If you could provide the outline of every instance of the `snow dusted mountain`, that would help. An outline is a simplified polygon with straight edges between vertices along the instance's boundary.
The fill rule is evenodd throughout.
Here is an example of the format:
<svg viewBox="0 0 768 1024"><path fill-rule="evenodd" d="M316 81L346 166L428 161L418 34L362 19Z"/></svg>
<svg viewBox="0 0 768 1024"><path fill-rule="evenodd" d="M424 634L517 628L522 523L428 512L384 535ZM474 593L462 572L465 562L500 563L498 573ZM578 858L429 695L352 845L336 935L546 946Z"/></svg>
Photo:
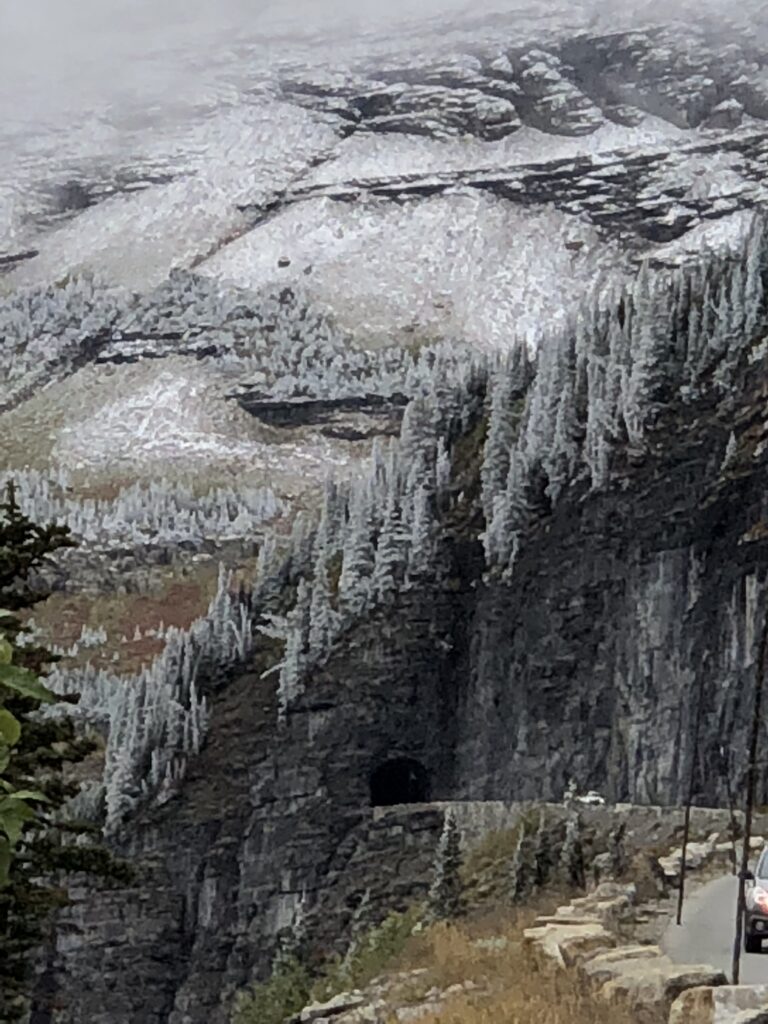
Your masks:
<svg viewBox="0 0 768 1024"><path fill-rule="evenodd" d="M760 4L686 6L439 2L367 12L350 3L250 7L232 0L211 13L202 3L168 4L161 18L144 5L88 5L37 23L30 12L9 14L1 74L16 89L0 134L0 471L19 480L21 504L35 516L68 520L82 543L51 572L57 588L124 597L114 656L89 664L92 645L114 639L100 621L78 622L51 685L83 694L78 713L105 733L106 753L80 803L116 843L153 864L148 941L139 926L106 939L81 903L72 916L83 934L53 950L50 971L73 1006L55 1020L177 1024L224 1020L232 991L264 968L278 930L293 923L301 892L317 892L316 917L336 866L369 773L391 747L417 749L444 796L557 795L573 771L621 799L674 801L688 767L679 751L685 693L706 636L717 636L714 659L733 684L717 708L723 731L737 728L753 639L758 575L733 582L730 565L749 561L759 499L751 485L766 449L757 417L767 309L768 21ZM121 664L149 596L168 618L152 622L152 658ZM182 620L159 578L194 579L222 567ZM702 620L683 638L666 625L702 608ZM40 67L20 58L22 41L39 46ZM550 542L562 560L564 586L545 556ZM730 608L723 628L705 618L718 606ZM740 515L728 519L728 487L734 486ZM664 750L656 712L665 699ZM123 914L120 893L103 917ZM119 1008L106 993L117 976ZM58 88L45 86L46 59Z"/></svg>
<svg viewBox="0 0 768 1024"><path fill-rule="evenodd" d="M4 74L15 90L0 160L0 337L7 388L1 406L16 409L53 379L75 390L96 358L105 365L143 356L189 354L211 379L212 406L264 372L272 385L283 372L300 379L307 365L265 370L258 339L275 328L307 349L309 339L372 348L466 343L483 351L508 350L520 339L534 344L564 324L594 280L629 276L644 255L661 264L743 240L750 211L764 202L768 89L759 5L731 11L656 7L470 5L448 4L352 16L350 5L312 6L281 13L229 3L214 17L201 5L170 8L157 25L143 8L112 11L112 28L94 4L70 24L11 15ZM62 74L60 90L45 89L43 71L18 55L35 41L54 69L89 52L81 73ZM76 467L71 428L40 445L42 459ZM149 452L140 438L155 430L154 451L174 447L162 413L155 425L147 418L132 452ZM178 451L201 454L207 445L179 438ZM253 313L268 324L241 341ZM175 401L158 385L155 406ZM107 444L119 469L124 448ZM133 378L120 391L132 403ZM44 404L56 406L56 387Z"/></svg>

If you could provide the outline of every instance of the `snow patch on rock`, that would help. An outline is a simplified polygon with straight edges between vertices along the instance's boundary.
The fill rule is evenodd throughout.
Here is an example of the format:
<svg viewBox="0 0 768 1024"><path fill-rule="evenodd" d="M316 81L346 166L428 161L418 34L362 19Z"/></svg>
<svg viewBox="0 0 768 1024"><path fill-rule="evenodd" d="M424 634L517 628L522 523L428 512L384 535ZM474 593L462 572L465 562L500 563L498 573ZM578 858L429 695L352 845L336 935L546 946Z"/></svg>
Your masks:
<svg viewBox="0 0 768 1024"><path fill-rule="evenodd" d="M252 290L300 279L318 302L330 307L337 322L358 337L396 340L399 335L425 339L440 335L457 338L483 349L508 348L516 338L534 341L540 334L558 327L602 266L616 266L620 253L599 240L593 227L548 207L531 211L467 188L436 198L396 204L373 197L344 205L319 197L293 206L230 245L198 268L200 272ZM577 251L564 243L576 234L584 245ZM278 262L287 256L290 265L281 267Z"/></svg>

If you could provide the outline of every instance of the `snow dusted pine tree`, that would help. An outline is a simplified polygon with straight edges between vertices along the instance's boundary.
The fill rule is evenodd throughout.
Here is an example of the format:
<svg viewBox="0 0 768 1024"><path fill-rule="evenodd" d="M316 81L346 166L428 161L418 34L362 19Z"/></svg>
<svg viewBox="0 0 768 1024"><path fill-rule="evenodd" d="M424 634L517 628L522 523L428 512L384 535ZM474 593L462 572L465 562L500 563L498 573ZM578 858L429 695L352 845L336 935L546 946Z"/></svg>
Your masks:
<svg viewBox="0 0 768 1024"><path fill-rule="evenodd" d="M278 705L280 716L284 717L291 704L301 692L306 664L306 655L309 637L310 615L310 592L306 580L302 578L298 583L296 603L287 616L286 644L283 660L281 664L278 687Z"/></svg>
<svg viewBox="0 0 768 1024"><path fill-rule="evenodd" d="M625 408L625 418L630 442L635 446L643 444L646 421L656 394L658 380L664 373L663 356L666 307L666 289L652 277L647 259L642 265L633 289L634 318L631 342L633 361L629 377Z"/></svg>
<svg viewBox="0 0 768 1024"><path fill-rule="evenodd" d="M430 921L450 920L458 917L462 908L462 891L460 873L462 861L460 836L454 813L449 808L444 815L443 827L436 853L433 881L429 891L427 902L427 916Z"/></svg>
<svg viewBox="0 0 768 1024"><path fill-rule="evenodd" d="M721 466L721 472L727 470L732 467L736 460L738 449L735 433L732 430L729 437Z"/></svg>
<svg viewBox="0 0 768 1024"><path fill-rule="evenodd" d="M432 403L426 398L418 397L409 402L404 414L401 428L399 449L401 466L409 468L416 464L421 454L433 451L436 438L436 426L437 412Z"/></svg>
<svg viewBox="0 0 768 1024"><path fill-rule="evenodd" d="M487 435L484 447L481 473L482 501L486 522L490 522L495 498L503 492L508 474L510 452L515 440L517 419L513 401L514 383L510 369L505 364L490 380L489 384L491 396Z"/></svg>
<svg viewBox="0 0 768 1024"><path fill-rule="evenodd" d="M562 879L567 886L584 889L585 885L585 868L581 837L581 822L578 813L571 813L566 824L565 838L561 852L560 865Z"/></svg>
<svg viewBox="0 0 768 1024"><path fill-rule="evenodd" d="M388 604L395 596L402 582L406 558L406 537L403 532L397 496L393 488L388 496L386 509L376 548L372 584L373 596L377 602Z"/></svg>
<svg viewBox="0 0 768 1024"><path fill-rule="evenodd" d="M327 659L338 630L337 616L331 602L331 592L328 575L327 562L327 549L321 549L317 554L311 592L310 617L308 640L310 654L313 664L321 664Z"/></svg>
<svg viewBox="0 0 768 1024"><path fill-rule="evenodd" d="M516 449L511 452L506 488L494 501L494 509L490 527L485 531L484 540L487 560L491 565L495 565L505 578L510 578L529 519L529 508L526 493L528 478L527 460L521 450Z"/></svg>
<svg viewBox="0 0 768 1024"><path fill-rule="evenodd" d="M577 419L572 375L566 374L558 401L554 435L552 445L544 463L548 478L547 494L555 503L562 492L575 477L580 456L579 427Z"/></svg>
<svg viewBox="0 0 768 1024"><path fill-rule="evenodd" d="M435 457L435 471L436 495L439 508L443 508L444 506L450 484L451 474L451 458L444 437L441 436L438 440Z"/></svg>
<svg viewBox="0 0 768 1024"><path fill-rule="evenodd" d="M413 502L412 528L408 564L408 581L414 581L435 573L435 545L434 520L432 512L430 495L428 487L422 484L417 490Z"/></svg>
<svg viewBox="0 0 768 1024"><path fill-rule="evenodd" d="M341 574L339 584L339 600L342 613L348 621L359 619L365 612L370 601L374 560L374 550L371 538L370 516L371 516L367 484L357 486L350 497L349 506L349 516L344 544Z"/></svg>
<svg viewBox="0 0 768 1024"><path fill-rule="evenodd" d="M766 322L766 298L764 280L768 264L768 235L765 218L757 215L752 223L746 246L745 260L744 325L747 343L754 339L759 329L764 327Z"/></svg>

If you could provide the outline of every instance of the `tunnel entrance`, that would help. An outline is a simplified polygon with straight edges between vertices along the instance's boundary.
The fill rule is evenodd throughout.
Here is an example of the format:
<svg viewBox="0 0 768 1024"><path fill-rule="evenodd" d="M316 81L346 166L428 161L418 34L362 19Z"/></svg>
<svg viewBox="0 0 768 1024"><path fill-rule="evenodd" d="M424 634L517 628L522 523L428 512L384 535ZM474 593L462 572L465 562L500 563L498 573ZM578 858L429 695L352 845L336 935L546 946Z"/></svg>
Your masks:
<svg viewBox="0 0 768 1024"><path fill-rule="evenodd" d="M412 758L395 758L384 763L374 770L370 778L371 806L391 806L399 804L422 803L429 801L429 779L427 771L421 763Z"/></svg>

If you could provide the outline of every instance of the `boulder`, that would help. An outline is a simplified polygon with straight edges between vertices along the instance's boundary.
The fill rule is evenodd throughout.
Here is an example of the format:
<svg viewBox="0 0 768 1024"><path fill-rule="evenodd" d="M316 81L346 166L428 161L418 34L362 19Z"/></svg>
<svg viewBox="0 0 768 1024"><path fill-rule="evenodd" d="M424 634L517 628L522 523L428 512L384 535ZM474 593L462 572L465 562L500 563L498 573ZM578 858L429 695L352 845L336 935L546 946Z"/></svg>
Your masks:
<svg viewBox="0 0 768 1024"><path fill-rule="evenodd" d="M723 985L716 987L698 987L689 989L681 994L672 1005L669 1016L669 1024L735 1024L745 1012L753 1013L758 1010L768 1014L768 985Z"/></svg>
<svg viewBox="0 0 768 1024"><path fill-rule="evenodd" d="M732 98L722 102L715 107L703 123L703 126L707 128L724 129L734 129L741 125L744 113L744 106L736 100Z"/></svg>
<svg viewBox="0 0 768 1024"><path fill-rule="evenodd" d="M525 943L531 947L535 955L544 960L559 966L570 966L580 962L599 949L607 949L616 945L616 938L596 919L582 921L578 923L565 922L561 923L552 922L537 928L526 929L523 934Z"/></svg>
<svg viewBox="0 0 768 1024"><path fill-rule="evenodd" d="M635 1008L635 1018L638 1024L652 1024L665 1018L676 998L687 989L704 986L714 987L726 984L727 979L724 973L708 965L675 965L667 956L630 960L624 964L621 972L603 984L599 993L609 1004L630 1005Z"/></svg>
<svg viewBox="0 0 768 1024"><path fill-rule="evenodd" d="M626 970L632 970L637 961L667 960L658 946L624 946L600 952L586 959L581 965L581 971L596 983L605 983L613 978L618 977Z"/></svg>
<svg viewBox="0 0 768 1024"><path fill-rule="evenodd" d="M300 1013L298 1019L301 1024L313 1024L321 1021L332 1020L352 1010L356 1010L365 1005L368 1001L364 995L358 991L340 993L324 1003L316 1003L306 1006Z"/></svg>

